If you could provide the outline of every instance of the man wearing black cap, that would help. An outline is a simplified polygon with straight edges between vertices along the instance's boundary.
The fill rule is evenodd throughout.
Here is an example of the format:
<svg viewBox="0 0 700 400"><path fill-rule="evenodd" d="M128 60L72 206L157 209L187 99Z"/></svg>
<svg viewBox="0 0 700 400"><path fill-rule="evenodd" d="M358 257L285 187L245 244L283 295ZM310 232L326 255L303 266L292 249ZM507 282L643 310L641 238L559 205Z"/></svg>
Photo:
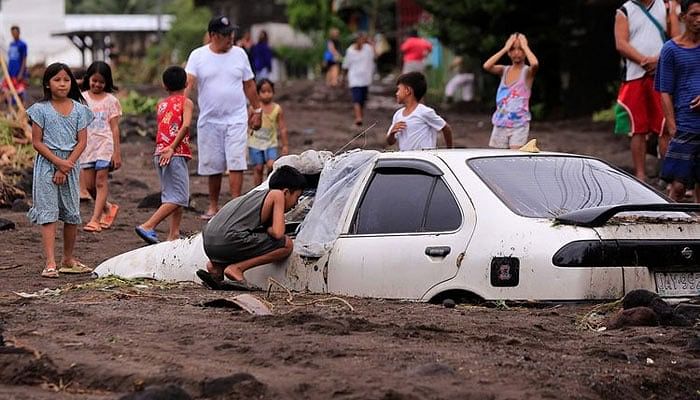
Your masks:
<svg viewBox="0 0 700 400"><path fill-rule="evenodd" d="M262 109L257 93L254 77L247 55L243 49L233 46L235 26L225 17L220 16L212 19L208 24L209 43L192 51L189 57L185 68L188 75L188 92L197 84L199 115L197 124L198 174L208 176L209 196L209 206L202 218L209 219L217 212L222 175L225 171L229 171L229 181L232 198L241 195L243 172L247 167L246 161L248 118L246 98L255 111L249 122L254 130L261 126Z"/></svg>

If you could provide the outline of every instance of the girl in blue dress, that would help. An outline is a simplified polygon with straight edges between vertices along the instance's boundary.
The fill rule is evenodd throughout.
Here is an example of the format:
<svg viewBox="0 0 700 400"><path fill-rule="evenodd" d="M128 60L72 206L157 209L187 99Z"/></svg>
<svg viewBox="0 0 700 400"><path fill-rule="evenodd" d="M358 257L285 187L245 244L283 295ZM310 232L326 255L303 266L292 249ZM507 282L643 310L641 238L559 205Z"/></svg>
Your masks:
<svg viewBox="0 0 700 400"><path fill-rule="evenodd" d="M86 126L93 120L93 113L84 105L85 101L81 95L79 87L69 67L61 63L55 63L48 66L44 74L42 83L44 94L43 99L30 107L27 112L32 124L32 144L38 153L34 162L32 196L33 204L27 215L30 221L41 226L42 243L46 262L41 276L49 278L58 278L59 272L70 273L86 273L92 271L75 258L73 252L77 234L77 227L81 222L79 206L79 158L86 146L87 136ZM64 239L63 254L60 270L57 266L54 250L57 220L64 221Z"/></svg>

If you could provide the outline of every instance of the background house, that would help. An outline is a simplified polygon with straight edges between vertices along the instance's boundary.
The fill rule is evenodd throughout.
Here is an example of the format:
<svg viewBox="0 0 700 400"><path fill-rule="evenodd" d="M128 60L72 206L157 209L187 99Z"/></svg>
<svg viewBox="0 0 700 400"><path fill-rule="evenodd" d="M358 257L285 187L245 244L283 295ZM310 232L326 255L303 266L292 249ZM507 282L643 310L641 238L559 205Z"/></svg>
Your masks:
<svg viewBox="0 0 700 400"><path fill-rule="evenodd" d="M65 13L65 0L0 0L0 50L5 54L11 40L10 27L16 25L20 27L21 37L28 45L28 65L47 64L60 61L74 67L87 65L96 60L107 60L112 56L118 55L127 58L144 57L147 48L158 40L158 34L168 30L173 19L171 15L140 15L78 14L73 15Z"/></svg>

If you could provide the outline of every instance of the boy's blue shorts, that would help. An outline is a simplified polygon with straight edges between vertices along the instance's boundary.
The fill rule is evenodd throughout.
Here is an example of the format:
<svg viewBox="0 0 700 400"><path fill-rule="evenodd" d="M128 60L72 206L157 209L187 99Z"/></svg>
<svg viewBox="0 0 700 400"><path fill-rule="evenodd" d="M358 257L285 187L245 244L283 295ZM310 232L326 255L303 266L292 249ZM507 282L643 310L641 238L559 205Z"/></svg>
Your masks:
<svg viewBox="0 0 700 400"><path fill-rule="evenodd" d="M99 170L112 169L113 165L111 164L111 160L102 160L98 159L98 160L91 162L81 163L81 169L92 169Z"/></svg>
<svg viewBox="0 0 700 400"><path fill-rule="evenodd" d="M270 147L270 148L263 150L253 148L249 148L249 165L264 165L268 161L272 161L276 160L278 156L278 152L276 147Z"/></svg>
<svg viewBox="0 0 700 400"><path fill-rule="evenodd" d="M670 142L667 153L664 159L660 177L667 182L677 181L682 183L687 186L700 183L700 132L694 133L682 132L678 132Z"/></svg>

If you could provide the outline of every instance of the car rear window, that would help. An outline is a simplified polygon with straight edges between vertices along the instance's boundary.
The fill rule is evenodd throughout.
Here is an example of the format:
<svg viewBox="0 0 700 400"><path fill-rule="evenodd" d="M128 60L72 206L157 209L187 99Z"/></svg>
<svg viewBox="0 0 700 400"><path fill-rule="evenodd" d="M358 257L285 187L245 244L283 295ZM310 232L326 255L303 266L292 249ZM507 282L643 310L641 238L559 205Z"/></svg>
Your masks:
<svg viewBox="0 0 700 400"><path fill-rule="evenodd" d="M667 201L654 191L631 177L605 163L598 160L580 157L552 156L513 156L480 158L468 160L467 164L506 205L515 213L526 217L549 218L580 209L602 206L635 203L658 203Z"/></svg>

